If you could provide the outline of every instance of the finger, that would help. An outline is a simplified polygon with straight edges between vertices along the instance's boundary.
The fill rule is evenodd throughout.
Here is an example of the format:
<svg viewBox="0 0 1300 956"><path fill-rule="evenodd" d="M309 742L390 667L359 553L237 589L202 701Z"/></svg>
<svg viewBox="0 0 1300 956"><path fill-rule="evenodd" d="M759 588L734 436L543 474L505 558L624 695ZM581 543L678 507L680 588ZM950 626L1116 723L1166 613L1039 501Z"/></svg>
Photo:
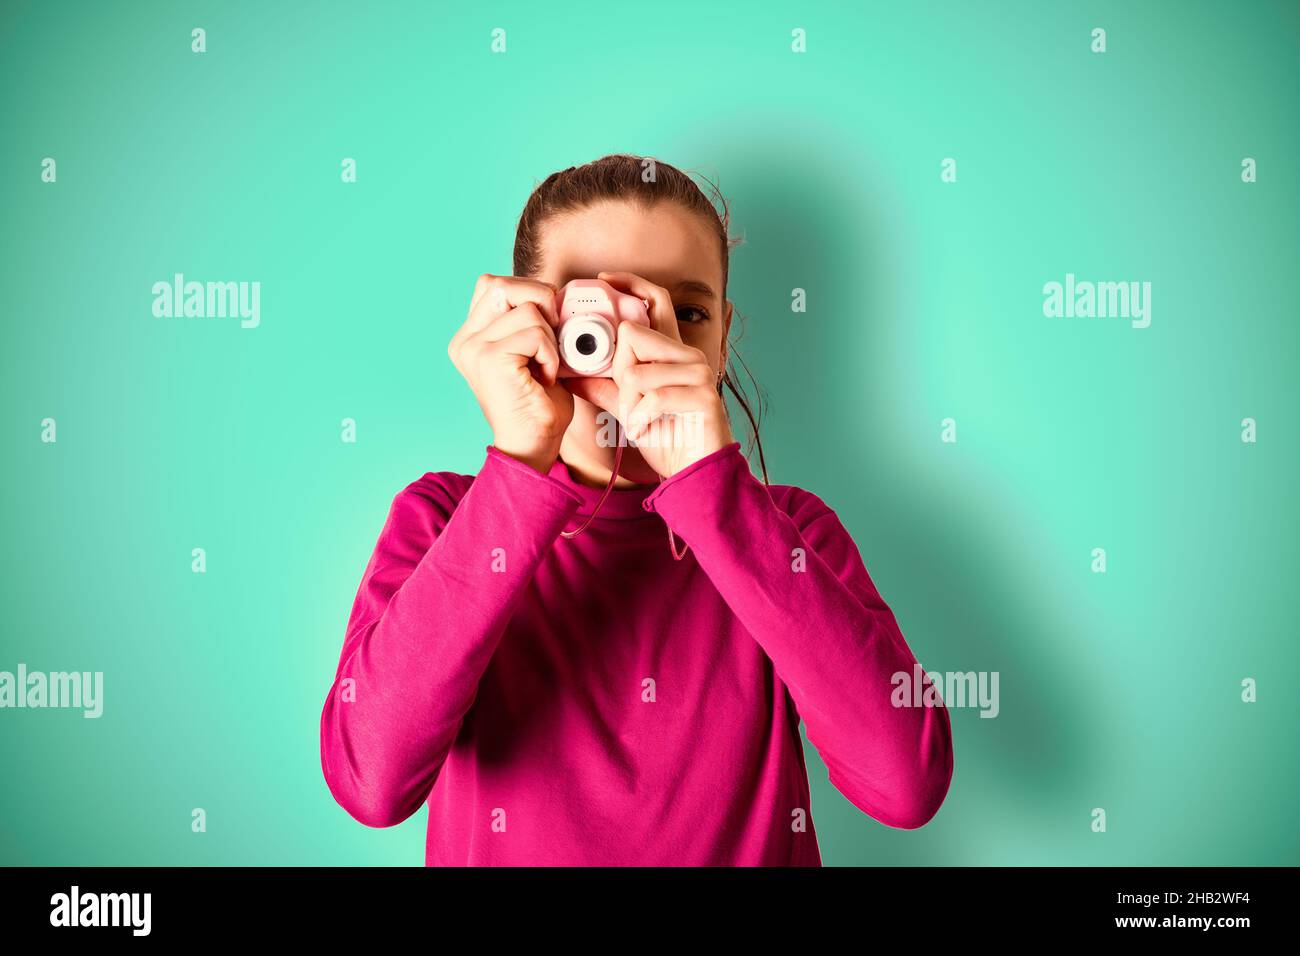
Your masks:
<svg viewBox="0 0 1300 956"><path fill-rule="evenodd" d="M641 362L660 362L684 364L707 363L707 358L701 350L684 344L680 340L667 337L655 330L633 323L624 322L619 324L611 374L617 378L626 368Z"/></svg>
<svg viewBox="0 0 1300 956"><path fill-rule="evenodd" d="M676 386L699 387L708 385L713 381L714 373L708 363L689 363L653 362L635 364L616 370L614 380L619 389L619 406L622 411L627 412L639 402L644 395L654 390Z"/></svg>
<svg viewBox="0 0 1300 956"><path fill-rule="evenodd" d="M518 330L493 344L493 352L498 355L509 356L535 362L541 371L543 384L552 385L558 376L559 366L559 354L553 335L549 334L549 330L536 326L530 326Z"/></svg>
<svg viewBox="0 0 1300 956"><path fill-rule="evenodd" d="M652 328L668 337L681 341L680 333L671 297L667 290L652 283L640 276L629 272L612 271L598 273L598 278L609 283L620 290L639 297L650 302L649 314Z"/></svg>
<svg viewBox="0 0 1300 956"><path fill-rule="evenodd" d="M526 302L491 320L477 335L487 341L497 342L524 328L535 326L545 331L554 339L555 333L536 304L531 302Z"/></svg>
<svg viewBox="0 0 1300 956"><path fill-rule="evenodd" d="M479 278L469 313L463 328L467 334L474 334L499 315L526 302L531 302L538 306L551 326L558 326L559 318L555 303L556 291L554 285L538 280L515 277L505 277L486 274Z"/></svg>
<svg viewBox="0 0 1300 956"><path fill-rule="evenodd" d="M471 301L471 310L483 298L484 294L499 285L512 284L526 285L531 284L543 286L550 289L553 294L557 291L556 287L550 283L543 280L528 277L500 276L484 273L477 278Z"/></svg>
<svg viewBox="0 0 1300 956"><path fill-rule="evenodd" d="M648 391L632 408L626 411L623 421L629 438L635 441L640 440L655 423L667 415L703 415L710 402L717 395L711 395L707 389L696 386L669 386Z"/></svg>
<svg viewBox="0 0 1300 956"><path fill-rule="evenodd" d="M607 378L582 377L560 379L561 383L574 395L617 417L619 399L619 389L613 381Z"/></svg>
<svg viewBox="0 0 1300 956"><path fill-rule="evenodd" d="M714 380L715 373L707 363L684 363L652 362L635 364L619 371L615 381L620 390L642 394L655 389L678 385L691 386L707 386Z"/></svg>
<svg viewBox="0 0 1300 956"><path fill-rule="evenodd" d="M499 278L494 275L485 273L477 277L471 300L470 309L472 311L479 301L494 279Z"/></svg>
<svg viewBox="0 0 1300 956"><path fill-rule="evenodd" d="M554 339L554 332L546 322L539 308L533 303L526 303L492 319L488 324L476 332L470 333L463 330L454 338L449 350L455 362L460 363L464 357L474 353L491 351L495 343L524 328L536 327L544 330Z"/></svg>

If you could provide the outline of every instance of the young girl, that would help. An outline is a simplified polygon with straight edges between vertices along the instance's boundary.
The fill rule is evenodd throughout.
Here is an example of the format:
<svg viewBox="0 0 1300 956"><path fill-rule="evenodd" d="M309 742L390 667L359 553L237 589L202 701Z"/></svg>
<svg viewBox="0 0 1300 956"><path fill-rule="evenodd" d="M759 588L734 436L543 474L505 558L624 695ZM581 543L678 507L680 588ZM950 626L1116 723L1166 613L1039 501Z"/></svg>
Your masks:
<svg viewBox="0 0 1300 956"><path fill-rule="evenodd" d="M821 865L799 728L801 718L838 791L863 812L890 827L916 829L932 818L947 793L953 767L950 719L944 706L894 706L899 680L913 681L917 663L838 517L817 495L757 480L734 439L722 395L724 382L736 392L728 361L728 221L688 176L664 163L618 154L551 175L531 194L518 225L512 277L483 275L448 352L482 407L494 438L478 474L427 473L397 494L360 585L321 722L321 763L333 797L360 823L395 826L428 802L426 865ZM572 278L598 278L649 303L650 326L620 323L613 367L607 378L558 378L556 291ZM610 414L629 426L615 476L617 441L602 440ZM677 437L650 442L657 430Z"/></svg>

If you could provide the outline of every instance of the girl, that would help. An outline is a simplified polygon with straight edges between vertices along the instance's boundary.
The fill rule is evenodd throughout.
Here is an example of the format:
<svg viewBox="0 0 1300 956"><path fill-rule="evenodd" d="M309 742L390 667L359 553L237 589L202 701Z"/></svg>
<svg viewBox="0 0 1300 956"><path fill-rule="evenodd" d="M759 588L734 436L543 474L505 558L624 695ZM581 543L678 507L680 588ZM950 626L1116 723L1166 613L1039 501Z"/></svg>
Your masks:
<svg viewBox="0 0 1300 956"><path fill-rule="evenodd" d="M756 480L732 435L722 393L726 383L740 399L728 360L728 220L681 170L636 156L614 155L550 175L529 198L517 228L513 277L483 275L447 352L482 407L494 439L477 476L429 472L397 494L361 582L320 726L323 775L335 799L363 825L392 827L428 803L426 865L821 865L799 728L801 718L838 791L863 812L891 827L913 829L931 820L947 793L953 767L950 721L941 700L917 708L894 688L921 671L836 513L812 492ZM558 378L556 291L569 279L594 277L649 303L650 326L621 323L609 378ZM628 447L600 439L607 414L628 425Z"/></svg>

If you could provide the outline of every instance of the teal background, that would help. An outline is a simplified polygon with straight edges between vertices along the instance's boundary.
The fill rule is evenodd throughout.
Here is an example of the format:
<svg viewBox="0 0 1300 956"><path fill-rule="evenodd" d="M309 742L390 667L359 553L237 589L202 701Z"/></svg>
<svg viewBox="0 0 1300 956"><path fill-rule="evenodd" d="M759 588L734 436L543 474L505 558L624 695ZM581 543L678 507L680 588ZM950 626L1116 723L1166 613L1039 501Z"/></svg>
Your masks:
<svg viewBox="0 0 1300 956"><path fill-rule="evenodd" d="M733 253L730 296L748 320L738 347L772 400L763 433L772 480L811 488L838 511L926 669L1000 672L1000 716L954 709L956 777L941 813L919 832L890 831L844 801L809 746L814 818L826 864L1295 864L1298 860L1296 642L1297 307L1300 7L1293 3L563 4L5 3L0 10L0 166L4 613L0 669L103 670L106 713L0 710L0 862L8 864L422 864L425 810L390 831L363 828L332 801L320 771L317 727L357 585L394 493L427 470L477 471L490 434L444 351L480 272L508 273L515 220L532 186L552 170L624 149L717 178L745 243ZM179 271L194 279L262 282L261 328L226 320L153 318L151 285ZM1042 285L1070 271L1083 279L1152 281L1152 323L1042 317ZM191 547L207 548L207 574L190 573ZM340 183L341 158L357 158L358 183ZM507 54L489 52L491 28L507 29ZM1259 182L1240 182L1243 156L1258 159ZM1094 26L1108 29L1108 53L1089 52ZM793 287L808 289L808 313L790 313ZM790 52L791 28L808 30L808 53ZM39 441L44 417L58 419L58 444ZM1109 572L1090 572L1092 548L1107 548ZM1240 442L1245 416L1258 419L1258 444ZM1242 678L1258 680L1258 703L1240 702ZM342 418L358 420L357 444L340 442ZM207 29L208 53L189 51L194 26ZM958 182L939 182L943 158L957 158ZM208 832L191 833L191 808L207 810ZM1091 808L1107 809L1108 832L1091 832ZM57 159L58 183L40 181L44 156ZM939 442L945 417L957 419L958 443Z"/></svg>

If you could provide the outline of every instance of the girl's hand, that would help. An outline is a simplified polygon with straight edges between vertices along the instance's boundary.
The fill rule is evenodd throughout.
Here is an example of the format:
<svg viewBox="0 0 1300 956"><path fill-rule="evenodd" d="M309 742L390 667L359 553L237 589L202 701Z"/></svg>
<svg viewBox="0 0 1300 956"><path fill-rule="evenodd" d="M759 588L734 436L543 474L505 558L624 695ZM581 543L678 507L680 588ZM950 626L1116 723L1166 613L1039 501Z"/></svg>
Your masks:
<svg viewBox="0 0 1300 956"><path fill-rule="evenodd" d="M558 382L559 354L554 330L558 323L555 287L548 283L527 279L484 274L478 279L466 321L449 342L448 355L471 388L491 428L494 447L545 474L558 457L561 440L573 416L573 396Z"/></svg>
<svg viewBox="0 0 1300 956"><path fill-rule="evenodd" d="M718 374L709 364L705 353L682 342L670 293L635 274L621 272L601 272L597 276L622 291L650 301L651 328L631 323L619 323L610 379L565 379L572 392L614 415L649 466L665 478L734 441L722 397L717 390Z"/></svg>

